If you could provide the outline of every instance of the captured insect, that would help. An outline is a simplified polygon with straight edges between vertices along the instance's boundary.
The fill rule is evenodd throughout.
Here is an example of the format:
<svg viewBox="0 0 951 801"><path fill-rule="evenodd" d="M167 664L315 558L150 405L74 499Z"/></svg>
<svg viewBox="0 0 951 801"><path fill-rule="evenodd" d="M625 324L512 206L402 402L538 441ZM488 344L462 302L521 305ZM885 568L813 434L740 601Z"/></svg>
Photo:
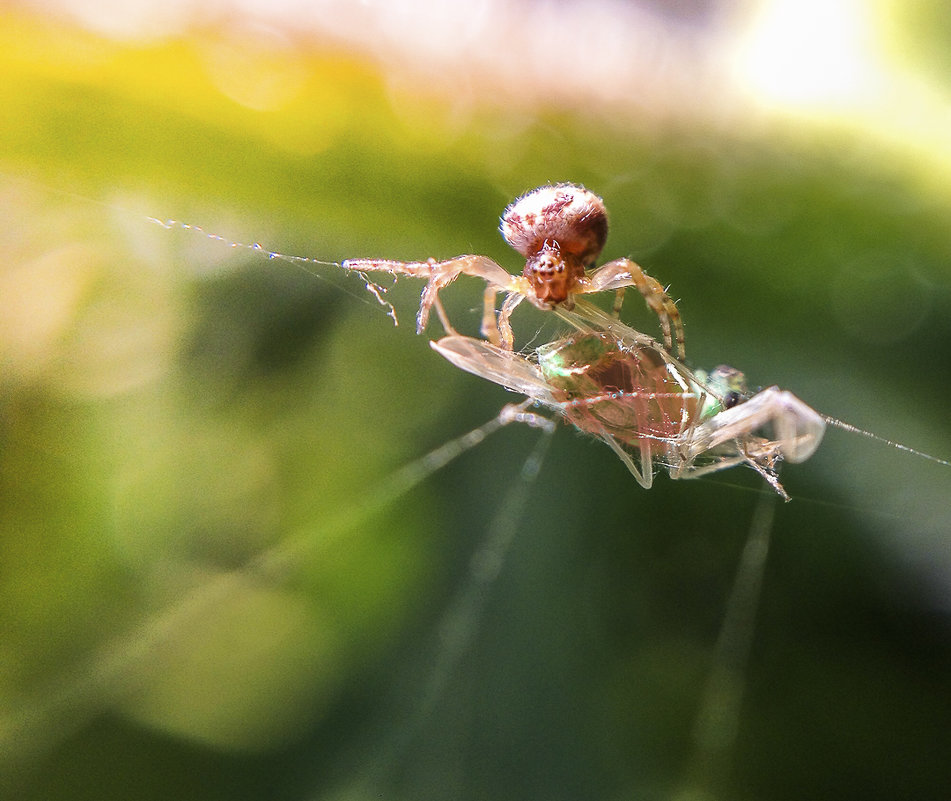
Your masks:
<svg viewBox="0 0 951 801"><path fill-rule="evenodd" d="M779 461L803 462L817 449L826 426L823 418L791 393L772 386L750 397L741 372L722 365L709 374L692 371L649 337L608 316L594 305L579 301L574 312L557 308L557 314L577 331L536 349L533 359L505 350L487 341L453 334L432 343L433 348L457 367L497 383L555 411L581 430L599 438L615 452L642 487L651 488L655 465L666 467L672 478L691 478L743 463L755 469L786 500L790 499L776 476ZM772 428L772 439L754 433L765 428Z"/></svg>

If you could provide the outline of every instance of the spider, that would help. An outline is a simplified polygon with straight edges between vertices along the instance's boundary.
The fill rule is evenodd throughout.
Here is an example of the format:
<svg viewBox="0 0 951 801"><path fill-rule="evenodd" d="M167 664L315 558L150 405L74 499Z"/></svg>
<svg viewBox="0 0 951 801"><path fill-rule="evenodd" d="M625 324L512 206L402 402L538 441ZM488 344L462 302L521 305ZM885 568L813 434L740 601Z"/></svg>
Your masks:
<svg viewBox="0 0 951 801"><path fill-rule="evenodd" d="M589 302L578 301L575 312L560 308L555 313L575 329L573 333L537 348L531 359L482 339L450 334L430 345L457 367L527 396L530 402L551 408L580 430L600 438L615 452L642 487L651 488L655 465L666 467L672 478L690 478L744 463L757 471L785 501L790 498L779 481L775 467L782 459L797 464L813 455L822 438L827 420L791 393L772 386L752 396L746 390L743 373L722 365L709 374L689 369L652 338L628 327ZM756 434L763 429L770 429L773 439Z"/></svg>
<svg viewBox="0 0 951 801"><path fill-rule="evenodd" d="M541 310L572 309L578 295L614 290L616 294L613 310L615 316L619 315L625 288L633 286L641 293L650 309L658 316L666 350L671 353L675 342L678 357L684 358L684 332L679 310L661 284L630 259L620 258L595 268L596 260L606 242L608 223L604 202L599 196L579 185L562 183L539 187L524 194L507 207L501 218L500 230L506 242L527 259L521 276L512 275L490 258L480 255L462 255L445 261L403 262L390 260L352 259L342 263L343 268L361 272L384 272L425 278L428 282L422 294L417 323L418 333L426 327L431 309L435 308L446 333L456 335L438 298L438 292L462 273L482 278L486 283L481 333L488 341L507 351L513 351L514 339L510 317L515 308L525 299ZM509 293L497 315L495 307L498 291Z"/></svg>

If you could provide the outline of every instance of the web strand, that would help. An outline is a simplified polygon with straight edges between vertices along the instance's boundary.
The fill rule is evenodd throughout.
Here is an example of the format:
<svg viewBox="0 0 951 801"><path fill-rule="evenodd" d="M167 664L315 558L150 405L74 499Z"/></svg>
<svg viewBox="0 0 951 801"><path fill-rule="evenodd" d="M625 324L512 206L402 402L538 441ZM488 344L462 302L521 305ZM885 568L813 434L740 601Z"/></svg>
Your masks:
<svg viewBox="0 0 951 801"><path fill-rule="evenodd" d="M280 260L301 266L310 274L320 277L319 274L306 269L305 265L313 265L323 267L333 267L357 274L364 283L365 288L386 311L387 315L398 325L398 320L395 309L391 303L384 298L387 288L369 278L367 274L360 270L349 270L340 262L322 260L310 257L288 254L272 250L257 242L246 243L230 239L206 230L200 226L173 219L161 219L145 215L144 220L168 230L178 229L197 233L208 239L222 244L234 250L247 250L263 256L269 260Z"/></svg>
<svg viewBox="0 0 951 801"><path fill-rule="evenodd" d="M93 653L68 676L42 685L39 693L21 696L9 709L0 710L0 764L31 758L33 749L52 746L82 726L93 711L114 702L116 691L125 691L147 676L157 653L190 621L204 616L231 597L246 590L248 581L263 579L279 581L310 555L333 544L408 494L411 490L510 423L524 423L543 432L542 438L525 462L513 490L493 522L486 542L475 555L470 583L481 588L492 582L493 575L478 574L477 564L501 563L512 540L529 488L536 479L554 429L551 421L527 411L524 404L505 406L496 417L401 467L361 497L360 502L346 508L321 526L294 534L250 560L244 568L209 577L165 607L150 614L127 635L120 635ZM474 630L481 607L466 612L468 625ZM450 651L449 667L457 655Z"/></svg>
<svg viewBox="0 0 951 801"><path fill-rule="evenodd" d="M885 444L899 450L942 465L951 467L951 461L933 455L878 435L822 413L821 416L826 423L851 433L863 436L871 440Z"/></svg>

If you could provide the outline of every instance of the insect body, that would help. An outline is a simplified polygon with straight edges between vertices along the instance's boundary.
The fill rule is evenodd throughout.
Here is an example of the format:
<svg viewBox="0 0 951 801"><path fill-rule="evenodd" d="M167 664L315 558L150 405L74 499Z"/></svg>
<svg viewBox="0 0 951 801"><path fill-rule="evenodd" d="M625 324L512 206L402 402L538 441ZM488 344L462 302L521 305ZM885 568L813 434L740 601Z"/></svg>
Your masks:
<svg viewBox="0 0 951 801"><path fill-rule="evenodd" d="M435 308L447 332L455 333L439 302L438 292L461 274L473 275L486 281L482 333L490 341L512 351L514 339L509 317L520 302L526 299L540 309L572 309L577 296L605 291L616 291L615 313L619 312L625 288L633 286L642 294L649 308L659 316L666 349L672 350L675 342L678 355L684 357L684 335L679 311L660 283L645 273L639 265L626 258L617 259L595 269L594 265L605 244L608 228L607 214L602 199L582 186L564 183L539 187L518 198L504 211L499 228L506 241L527 259L521 276L512 275L493 260L481 255L462 255L446 261L404 262L385 260L356 259L343 262L344 268L361 272L385 272L427 278L418 316L418 331L425 329L431 309ZM494 308L498 291L508 293L497 316Z"/></svg>
<svg viewBox="0 0 951 801"><path fill-rule="evenodd" d="M666 467L673 478L692 477L744 463L757 470L784 499L789 499L775 472L779 461L801 462L813 455L826 428L824 418L790 393L774 386L748 397L739 372L722 366L709 375L692 372L651 338L632 329L588 303L580 302L575 311L559 310L559 315L575 329L573 333L538 348L531 359L482 340L452 334L431 345L455 366L498 383L556 411L581 430L600 438L617 454L642 486L650 488L656 466Z"/></svg>

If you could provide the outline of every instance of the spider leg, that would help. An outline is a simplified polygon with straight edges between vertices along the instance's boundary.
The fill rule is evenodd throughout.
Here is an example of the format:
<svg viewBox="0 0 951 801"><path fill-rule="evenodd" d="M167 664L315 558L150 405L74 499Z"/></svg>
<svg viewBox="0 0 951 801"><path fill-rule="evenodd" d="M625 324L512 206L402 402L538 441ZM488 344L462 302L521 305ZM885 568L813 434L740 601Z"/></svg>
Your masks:
<svg viewBox="0 0 951 801"><path fill-rule="evenodd" d="M614 302L612 308L612 316L619 319L625 292L625 287L621 287L617 289Z"/></svg>
<svg viewBox="0 0 951 801"><path fill-rule="evenodd" d="M482 335L491 343L497 346L501 344L501 337L497 320L495 306L497 290L492 284L486 286L484 293L483 306L483 316L480 330Z"/></svg>
<svg viewBox="0 0 951 801"><path fill-rule="evenodd" d="M433 300L433 305L445 333L449 335L458 335L458 333L452 325L441 301L437 295Z"/></svg>
<svg viewBox="0 0 951 801"><path fill-rule="evenodd" d="M510 321L510 317L515 308L525 299L525 295L517 291L513 291L506 297L498 316L498 331L500 335L502 348L509 351L513 350L514 346L514 335Z"/></svg>
<svg viewBox="0 0 951 801"><path fill-rule="evenodd" d="M430 273L428 282L422 293L420 309L417 320L417 332L421 333L426 327L430 310L435 303L439 291L462 274L470 275L485 280L488 286L503 289L509 289L515 278L494 261L485 256L475 255L465 255L441 262L429 261Z"/></svg>
<svg viewBox="0 0 951 801"><path fill-rule="evenodd" d="M490 258L479 255L463 255L444 261L428 260L424 262L403 262L390 260L352 259L341 262L344 269L362 272L383 272L398 276L403 275L429 279L422 293L420 307L417 319L417 332L421 333L426 327L431 309L436 305L439 291L462 274L482 278L489 286L510 291L519 291L517 277L511 274ZM445 326L444 315L437 306L437 312ZM446 330L452 333L452 327L448 326Z"/></svg>
<svg viewBox="0 0 951 801"><path fill-rule="evenodd" d="M620 290L628 286L634 286L642 294L648 307L658 316L666 349L671 352L675 340L678 358L684 358L684 331L681 317L676 305L659 282L645 273L641 267L629 259L622 258L606 263L579 282L576 293L590 293L611 290Z"/></svg>
<svg viewBox="0 0 951 801"><path fill-rule="evenodd" d="M341 262L341 267L346 270L357 272L384 272L395 276L404 275L428 279L431 275L433 260L422 262L405 262L383 259L349 259Z"/></svg>

